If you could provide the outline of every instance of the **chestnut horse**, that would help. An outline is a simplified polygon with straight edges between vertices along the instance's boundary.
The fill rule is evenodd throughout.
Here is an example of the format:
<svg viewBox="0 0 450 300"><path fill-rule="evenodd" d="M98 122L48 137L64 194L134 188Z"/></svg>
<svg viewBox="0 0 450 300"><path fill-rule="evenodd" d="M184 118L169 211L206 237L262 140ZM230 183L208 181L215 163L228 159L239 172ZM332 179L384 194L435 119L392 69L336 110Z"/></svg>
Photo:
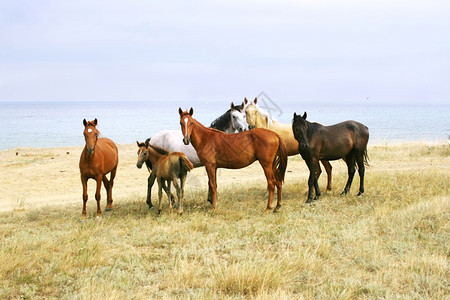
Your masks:
<svg viewBox="0 0 450 300"><path fill-rule="evenodd" d="M305 111L303 117L294 113L292 128L295 137L299 144L299 153L305 161L310 171L308 182L308 197L306 202L309 203L313 200L313 185L316 193L314 200L318 199L320 195L320 190L317 182L318 178L317 171L319 167L319 160L337 160L343 158L347 164L348 172L348 179L342 195L346 194L350 189L355 172L355 165L357 165L360 179L359 196L364 192L364 179L365 167L368 163L367 146L369 135L368 128L364 125L355 121L346 121L330 126L325 126L318 123L310 122L306 120L307 115Z"/></svg>
<svg viewBox="0 0 450 300"><path fill-rule="evenodd" d="M268 201L265 213L271 211L275 187L277 187L277 205L274 210L275 213L281 206L281 201L282 185L284 178L287 165L287 160L286 147L279 135L272 131L264 129L256 129L232 134L228 134L206 127L193 118L193 108L188 112L179 108L181 130L183 134L183 140L185 144L191 143L196 150L200 160L206 169L208 176L212 200L212 208L216 208L217 196L217 185L216 178L217 168L239 169L245 167L258 160L264 171L267 180L268 188Z"/></svg>
<svg viewBox="0 0 450 300"><path fill-rule="evenodd" d="M250 129L255 128L264 128L269 129L275 132L281 136L286 144L287 151L287 155L291 156L299 154L298 147L298 143L294 136L292 129L292 125L283 123L273 119L270 114L261 109L257 104L257 97L252 101L248 101L246 97L244 100L244 109L246 117L246 120ZM327 190L332 190L332 167L328 160L321 160L327 174ZM317 170L318 174L318 179L322 171L319 166Z"/></svg>
<svg viewBox="0 0 450 300"><path fill-rule="evenodd" d="M83 187L83 204L82 217L86 218L86 204L88 199L87 188L87 181L91 178L96 180L96 189L95 198L97 202L97 217L101 217L100 199L101 197L101 186L102 180L107 193L107 204L105 209L106 211L111 210L113 201L112 196L112 190L118 164L118 150L113 141L107 138L99 138L99 132L96 127L97 123L97 119L87 122L84 118L83 123L85 127L83 134L85 138L85 146L81 154L79 165L82 185ZM111 173L109 181L106 176L109 173Z"/></svg>
<svg viewBox="0 0 450 300"><path fill-rule="evenodd" d="M151 187L153 184L155 179L157 179L159 189L158 196L159 198L158 213L161 213L162 207L162 189L164 189L168 197L170 209L172 207L173 197L170 191L172 182L177 191L178 205L178 213L183 214L182 200L184 196L184 188L187 175L187 172L192 170L194 168L193 164L189 161L185 154L180 152L169 152L163 149L149 145L149 139L147 139L145 143L136 142L139 148L137 166L140 169L145 161L148 168L151 173L148 179L148 193L147 204L152 205L149 202ZM178 184L178 178L180 178L180 184Z"/></svg>

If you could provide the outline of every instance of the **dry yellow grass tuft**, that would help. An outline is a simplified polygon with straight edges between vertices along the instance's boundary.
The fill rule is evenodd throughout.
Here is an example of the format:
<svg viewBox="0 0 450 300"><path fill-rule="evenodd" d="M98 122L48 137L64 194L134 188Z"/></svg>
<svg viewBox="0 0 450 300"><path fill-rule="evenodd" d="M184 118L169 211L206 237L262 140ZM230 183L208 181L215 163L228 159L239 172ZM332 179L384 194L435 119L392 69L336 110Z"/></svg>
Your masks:
<svg viewBox="0 0 450 300"><path fill-rule="evenodd" d="M366 171L366 193L361 197L355 197L358 178L356 174L351 194L344 197L338 196L346 182L346 168L343 162L333 162L334 190L325 193L325 175L320 180L323 196L312 205L305 205L307 186L307 169L300 157L291 158L283 194L283 207L279 213L263 216L265 181L257 178L250 182L239 182L239 171L219 173L219 206L214 212L209 209L204 186L186 191L185 212L181 217L167 209L167 202L160 216L146 208L144 189L138 196L116 198L114 211L105 213L102 219L80 220L81 202L64 207L46 207L0 213L0 298L105 298L109 299L190 298L310 299L315 298L357 299L380 298L444 299L450 297L448 260L450 240L450 145L446 144L407 143L401 145L369 146L370 166ZM233 185L221 185L220 176L238 176ZM95 212L95 201L90 201L91 212Z"/></svg>

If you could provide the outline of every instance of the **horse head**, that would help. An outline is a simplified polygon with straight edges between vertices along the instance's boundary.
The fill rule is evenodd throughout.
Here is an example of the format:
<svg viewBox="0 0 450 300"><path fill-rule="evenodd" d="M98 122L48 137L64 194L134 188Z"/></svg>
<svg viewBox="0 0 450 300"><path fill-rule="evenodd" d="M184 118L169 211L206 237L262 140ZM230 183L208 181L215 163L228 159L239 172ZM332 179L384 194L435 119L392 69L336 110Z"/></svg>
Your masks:
<svg viewBox="0 0 450 300"><path fill-rule="evenodd" d="M235 131L241 132L246 130L246 125L245 116L243 110L244 103L240 104L242 105L235 106L233 102L231 104L231 114L230 112L231 119L231 123L234 130Z"/></svg>
<svg viewBox="0 0 450 300"><path fill-rule="evenodd" d="M308 126L308 122L306 120L307 114L305 111L303 116L297 115L294 111L293 122L292 127L295 139L299 142L299 144L300 148L307 149L309 148L308 144L307 135Z"/></svg>
<svg viewBox="0 0 450 300"><path fill-rule="evenodd" d="M148 158L148 148L150 139L147 139L145 143L138 143L140 142L136 141L138 147L138 151L137 152L138 158L136 166L140 169L141 168L143 164Z"/></svg>
<svg viewBox="0 0 450 300"><path fill-rule="evenodd" d="M249 129L258 128L268 128L271 123L271 118L269 114L261 109L257 104L257 98L256 98L252 101L248 101L245 97L244 101L245 113L246 119Z"/></svg>
<svg viewBox="0 0 450 300"><path fill-rule="evenodd" d="M194 123L192 118L193 112L193 108L191 107L189 111L183 111L180 107L179 109L181 130L183 135L183 141L185 145L189 145L191 140L191 138L192 128Z"/></svg>
<svg viewBox="0 0 450 300"><path fill-rule="evenodd" d="M98 138L100 134L96 127L97 123L97 119L96 119L92 121L86 121L86 119L83 120L83 124L85 128L83 133L85 138L86 148L87 153L91 155L94 153L95 146L97 142Z"/></svg>

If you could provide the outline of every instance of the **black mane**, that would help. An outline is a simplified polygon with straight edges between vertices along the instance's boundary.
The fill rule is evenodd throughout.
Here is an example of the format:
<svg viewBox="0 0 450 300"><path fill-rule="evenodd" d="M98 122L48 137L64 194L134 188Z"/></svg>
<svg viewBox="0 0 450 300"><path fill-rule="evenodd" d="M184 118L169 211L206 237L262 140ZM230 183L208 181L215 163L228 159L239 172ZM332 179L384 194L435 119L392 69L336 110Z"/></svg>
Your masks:
<svg viewBox="0 0 450 300"><path fill-rule="evenodd" d="M160 154L165 155L170 154L168 153L170 152L165 149L158 147L157 146L149 145L149 147L150 147Z"/></svg>
<svg viewBox="0 0 450 300"><path fill-rule="evenodd" d="M231 119L231 109L230 109L222 115L216 119L211 123L210 127L221 131L224 131L229 127Z"/></svg>

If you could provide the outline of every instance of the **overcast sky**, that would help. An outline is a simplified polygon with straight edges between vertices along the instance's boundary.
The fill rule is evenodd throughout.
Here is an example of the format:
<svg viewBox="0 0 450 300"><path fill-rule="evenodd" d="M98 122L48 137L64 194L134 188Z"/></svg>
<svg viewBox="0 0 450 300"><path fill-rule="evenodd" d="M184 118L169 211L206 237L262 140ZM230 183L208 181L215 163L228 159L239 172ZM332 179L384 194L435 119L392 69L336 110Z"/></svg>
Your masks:
<svg viewBox="0 0 450 300"><path fill-rule="evenodd" d="M148 100L179 101L183 100L228 101L254 97L262 91L277 101L359 102L366 101L377 103L450 103L450 1L446 0L311 1L209 1L87 0L67 1L45 0L0 0L0 101L69 101Z"/></svg>

